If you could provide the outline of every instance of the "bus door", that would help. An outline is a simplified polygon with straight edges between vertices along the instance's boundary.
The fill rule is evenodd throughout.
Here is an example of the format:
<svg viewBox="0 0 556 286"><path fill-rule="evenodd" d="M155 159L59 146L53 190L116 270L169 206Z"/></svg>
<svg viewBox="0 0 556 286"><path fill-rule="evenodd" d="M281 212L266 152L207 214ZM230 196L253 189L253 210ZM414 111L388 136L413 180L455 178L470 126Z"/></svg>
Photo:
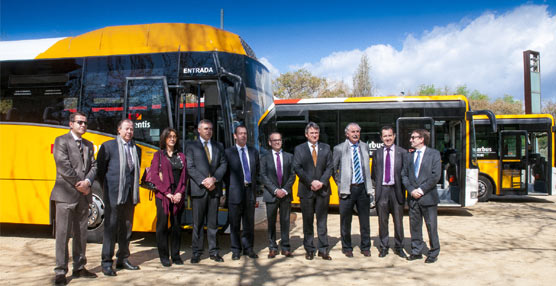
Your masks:
<svg viewBox="0 0 556 286"><path fill-rule="evenodd" d="M528 187L528 172L527 163L529 159L527 144L527 131L521 130L504 130L499 132L499 148L500 152L499 165L500 170L499 177L500 195L507 195L511 194L522 195L526 195Z"/></svg>

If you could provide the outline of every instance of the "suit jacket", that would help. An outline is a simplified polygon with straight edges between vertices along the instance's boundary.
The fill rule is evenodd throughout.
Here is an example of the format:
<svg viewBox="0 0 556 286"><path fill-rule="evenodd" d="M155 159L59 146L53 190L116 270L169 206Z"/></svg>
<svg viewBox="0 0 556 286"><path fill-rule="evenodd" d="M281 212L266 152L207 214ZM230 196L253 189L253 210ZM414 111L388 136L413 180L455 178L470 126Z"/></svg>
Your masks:
<svg viewBox="0 0 556 286"><path fill-rule="evenodd" d="M293 169L293 154L282 151L281 153L282 167L282 183L279 185L276 170L276 166L274 162L274 153L272 150L261 159L261 180L264 185L263 201L271 203L276 202L277 198L274 192L277 189L284 189L289 193L282 199L290 201L293 201L292 188L295 181L295 173Z"/></svg>
<svg viewBox="0 0 556 286"><path fill-rule="evenodd" d="M94 157L94 147L92 143L82 137L83 159L81 156L78 146L70 132L60 136L55 139L54 148L54 157L57 171L55 184L51 193L51 199L58 202L75 203L83 194L78 191L75 187L76 183L85 179L89 179L90 183L93 184L97 171L97 163ZM92 203L92 191L86 196L88 202Z"/></svg>
<svg viewBox="0 0 556 286"><path fill-rule="evenodd" d="M421 164L419 174L417 178L415 177L414 172L415 167L413 163L414 152L407 153L405 157L404 167L402 171L402 180L404 185L408 190L410 201L410 207L413 200L414 201L423 206L430 206L437 205L439 202L438 192L436 190L436 185L441 177L441 157L439 151L431 148L427 147L421 159ZM420 199L415 199L411 196L411 192L417 188L421 188L424 194Z"/></svg>
<svg viewBox="0 0 556 286"><path fill-rule="evenodd" d="M348 140L335 146L333 154L333 163L334 169L333 176L338 188L339 195L342 193L349 194L353 175L352 162L353 151L350 143ZM370 173L369 154L369 146L364 142L359 142L359 154L363 177L367 194L374 196L374 191L372 185Z"/></svg>
<svg viewBox="0 0 556 286"><path fill-rule="evenodd" d="M105 197L110 205L118 205L118 196L120 180L120 162L118 145L117 141L118 137L102 144L97 156L98 166L98 178L103 188ZM139 167L141 164L141 149L135 143L133 139L130 144L134 145L137 152L139 163L138 161ZM133 173L126 163L128 162L123 162L125 165L125 173L128 174L126 178L132 178ZM134 182L130 180L125 180L125 185L123 190L128 190L133 187ZM127 200L132 200L132 194L127 194ZM141 178L133 178L135 181Z"/></svg>
<svg viewBox="0 0 556 286"><path fill-rule="evenodd" d="M225 178L225 183L227 191L227 199L228 203L237 204L244 202L254 202L257 189L260 165L259 162L259 153L255 148L248 146L247 147L249 159L249 166L251 178L251 184L250 188L244 188L244 182L245 182L242 163L240 157L241 156L237 149L236 145L234 145L225 150L226 159L228 163L228 169Z"/></svg>
<svg viewBox="0 0 556 286"><path fill-rule="evenodd" d="M399 204L404 204L405 200L404 188L402 181L401 173L404 166L404 159L408 151L399 146L395 145L394 164L394 183L395 195L397 200ZM380 148L375 151L373 155L372 166L372 171L371 176L376 193L376 197L377 203L380 199L382 194L382 185L384 174L384 148Z"/></svg>
<svg viewBox="0 0 556 286"><path fill-rule="evenodd" d="M212 196L220 197L222 194L222 181L226 173L227 163L224 153L224 148L222 144L211 139L212 151L211 163L209 164L203 145L200 140L195 140L187 145L186 150L187 170L189 175L191 196L196 197L202 197L207 191ZM202 185L202 181L206 178L211 176L217 179L216 188L210 192Z"/></svg>
<svg viewBox="0 0 556 286"><path fill-rule="evenodd" d="M313 162L311 151L307 142L305 142L295 147L293 168L299 177L298 196L300 198L311 198L315 195L326 196L330 196L330 186L329 181L332 174L333 167L332 162L332 153L329 145L318 141L317 165L315 166ZM313 180L317 180L323 183L323 187L315 193L311 189L311 183Z"/></svg>

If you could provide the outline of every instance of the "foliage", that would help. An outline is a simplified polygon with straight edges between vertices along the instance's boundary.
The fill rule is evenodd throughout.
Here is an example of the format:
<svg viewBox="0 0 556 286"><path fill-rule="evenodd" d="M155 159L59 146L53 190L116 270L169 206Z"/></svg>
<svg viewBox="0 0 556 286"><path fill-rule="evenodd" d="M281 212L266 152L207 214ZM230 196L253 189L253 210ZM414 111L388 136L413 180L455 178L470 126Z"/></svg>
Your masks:
<svg viewBox="0 0 556 286"><path fill-rule="evenodd" d="M318 97L328 98L335 97L348 97L352 96L350 89L343 81L333 81L327 83L327 88L320 93Z"/></svg>
<svg viewBox="0 0 556 286"><path fill-rule="evenodd" d="M372 92L373 87L371 82L370 73L370 69L371 69L368 58L367 58L366 54L363 54L360 63L356 72L353 77L353 97L360 97L373 96L373 90Z"/></svg>
<svg viewBox="0 0 556 286"><path fill-rule="evenodd" d="M281 74L273 83L274 96L285 99L292 99L316 97L327 88L327 83L326 79L314 76L306 69L302 68L295 71Z"/></svg>
<svg viewBox="0 0 556 286"><path fill-rule="evenodd" d="M542 108L542 112L547 114L551 114L556 120L556 102L551 100L545 100L547 101L543 101Z"/></svg>

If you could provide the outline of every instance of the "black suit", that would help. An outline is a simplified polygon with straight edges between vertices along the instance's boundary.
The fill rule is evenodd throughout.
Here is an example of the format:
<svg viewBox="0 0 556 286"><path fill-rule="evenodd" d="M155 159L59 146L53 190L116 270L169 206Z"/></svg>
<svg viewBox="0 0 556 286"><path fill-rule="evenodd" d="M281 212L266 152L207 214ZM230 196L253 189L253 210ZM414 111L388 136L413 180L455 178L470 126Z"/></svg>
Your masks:
<svg viewBox="0 0 556 286"><path fill-rule="evenodd" d="M332 174L332 153L329 145L319 142L317 146L318 150L317 155L317 163L315 167L312 157L312 151L306 142L295 147L293 168L299 177L298 195L300 202L303 219L304 245L305 250L309 252L314 252L315 248L313 243L314 235L313 222L315 214L317 219L318 247L320 253L328 253L327 220L330 192L330 185L329 181ZM311 183L314 179L323 183L323 187L316 191L311 191Z"/></svg>
<svg viewBox="0 0 556 286"><path fill-rule="evenodd" d="M276 222L278 211L280 212L280 223L281 239L280 243L282 251L290 251L289 234L291 206L291 202L293 198L292 191L292 187L295 181L295 174L293 168L293 154L285 152L280 152L280 159L282 163L282 182L278 182L274 151L271 151L261 159L261 179L265 189L263 194L263 198L266 204L268 228L269 250L275 250L279 249L276 243ZM277 198L275 192L278 189L284 189L288 194L282 198Z"/></svg>
<svg viewBox="0 0 556 286"><path fill-rule="evenodd" d="M227 174L225 180L227 192L228 210L228 219L231 230L230 236L231 240L231 249L234 254L239 254L243 250L246 255L253 251L254 239L254 217L257 186L259 167L259 156L258 152L255 148L246 146L247 149L251 182L246 184L240 153L235 145L226 149L225 153L228 164ZM241 227L243 223L243 232L240 239Z"/></svg>
<svg viewBox="0 0 556 286"><path fill-rule="evenodd" d="M440 250L440 246L437 229L437 206L439 202L439 197L436 189L436 185L441 176L441 158L440 154L437 150L427 147L422 155L419 173L416 178L415 173L414 156L415 152L409 153L405 156L404 168L402 172L403 185L407 188L409 196L409 206L411 241L412 250L410 254L417 255L421 254L425 245L422 236L422 222L424 217L429 237L430 245L428 256L434 258L438 256ZM419 188L424 192L424 195L418 199L412 198L411 192Z"/></svg>
<svg viewBox="0 0 556 286"><path fill-rule="evenodd" d="M393 145L395 151L390 151L390 156L394 156L394 171L390 174L393 181L393 186L391 180L388 184L383 185L384 178L385 158L385 148L381 148L376 150L373 155L371 176L375 188L379 226L380 249L387 249L389 237L388 226L389 214L392 214L394 223L395 239L395 248L399 249L403 248L403 241L404 237L403 226L403 210L405 198L401 174L404 165L403 162L408 151L399 146Z"/></svg>
<svg viewBox="0 0 556 286"><path fill-rule="evenodd" d="M187 169L190 180L190 187L192 203L193 221L192 244L193 255L201 255L203 251L204 239L204 232L203 230L205 218L207 223L207 234L209 251L210 255L214 255L218 254L217 232L217 224L219 199L222 195L222 180L226 172L227 162L224 153L224 149L222 144L211 140L212 152L210 165L206 155L204 147L199 139L187 145L186 151ZM216 180L216 188L210 191L202 185L203 179L213 176Z"/></svg>
<svg viewBox="0 0 556 286"><path fill-rule="evenodd" d="M103 187L104 200L105 204L105 212L104 231L102 253L102 267L112 267L115 244L118 241L118 252L115 254L119 262L128 258L130 254L129 245L132 231L134 208L138 202L138 191L134 190L134 183L138 184L139 177L135 177L135 173L139 173L130 168L126 161L120 162L120 152L117 140L122 140L119 136L116 139L108 141L102 144L97 156L98 168L98 177ZM119 193L120 179L120 164L125 164L123 193ZM137 147L132 139L131 143L137 151L137 158L134 159L135 168L139 168L141 157L141 149Z"/></svg>

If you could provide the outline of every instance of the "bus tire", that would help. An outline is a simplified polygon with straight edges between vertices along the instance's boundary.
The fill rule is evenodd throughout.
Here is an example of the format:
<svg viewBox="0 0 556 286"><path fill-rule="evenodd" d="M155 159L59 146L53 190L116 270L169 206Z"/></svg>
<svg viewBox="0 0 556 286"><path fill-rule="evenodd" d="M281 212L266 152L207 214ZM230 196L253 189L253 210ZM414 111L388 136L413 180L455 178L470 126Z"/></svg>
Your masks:
<svg viewBox="0 0 556 286"><path fill-rule="evenodd" d="M479 175L478 182L478 201L481 202L487 202L491 196L493 192L493 186L490 180L490 179L483 175Z"/></svg>
<svg viewBox="0 0 556 286"><path fill-rule="evenodd" d="M95 181L92 187L92 202L89 207L89 216L87 238L87 242L98 243L102 243L103 239L104 227L104 215L105 207L103 197L103 192L99 182Z"/></svg>

